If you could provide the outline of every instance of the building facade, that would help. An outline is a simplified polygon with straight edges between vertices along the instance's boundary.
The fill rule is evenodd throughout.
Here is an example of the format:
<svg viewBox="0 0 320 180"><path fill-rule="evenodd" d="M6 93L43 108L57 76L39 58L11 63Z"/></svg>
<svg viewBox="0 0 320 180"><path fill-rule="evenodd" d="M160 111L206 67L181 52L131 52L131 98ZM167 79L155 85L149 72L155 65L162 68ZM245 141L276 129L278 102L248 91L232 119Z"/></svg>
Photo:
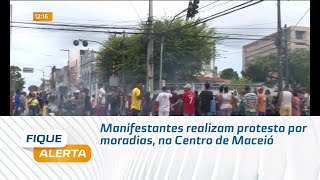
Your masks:
<svg viewBox="0 0 320 180"><path fill-rule="evenodd" d="M243 45L243 49L242 70L245 71L249 64L254 62L255 59L272 54L276 54L277 52L277 48L275 45L275 41L277 37L277 33L273 33L273 34L267 36L259 40L257 40L251 43L244 46ZM286 29L282 31L286 31L288 42L288 48L289 52L292 50L301 48L306 49L310 49L310 27L306 27L298 26L295 27L291 26Z"/></svg>
<svg viewBox="0 0 320 180"><path fill-rule="evenodd" d="M69 66L65 66L62 68L58 70L60 71L56 71L55 78L55 80L54 78L56 84L55 93L57 95L62 95L67 96L69 92L69 80L68 76Z"/></svg>
<svg viewBox="0 0 320 180"><path fill-rule="evenodd" d="M97 75L96 63L97 53L94 51L93 51L86 50L81 53L82 54L80 60L81 58L80 65L80 74L79 83L82 88L86 88L90 91L89 92L90 95L97 94L98 74Z"/></svg>

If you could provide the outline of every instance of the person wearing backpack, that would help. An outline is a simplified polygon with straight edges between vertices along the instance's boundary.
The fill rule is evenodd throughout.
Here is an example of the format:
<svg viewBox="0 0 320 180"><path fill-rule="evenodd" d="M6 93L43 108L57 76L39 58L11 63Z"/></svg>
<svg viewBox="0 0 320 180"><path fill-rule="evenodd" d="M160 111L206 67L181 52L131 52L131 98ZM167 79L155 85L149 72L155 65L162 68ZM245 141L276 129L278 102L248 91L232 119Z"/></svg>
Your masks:
<svg viewBox="0 0 320 180"><path fill-rule="evenodd" d="M146 92L145 96L142 102L142 110L141 115L144 116L150 116L150 115L152 111L152 101L150 96L150 92Z"/></svg>
<svg viewBox="0 0 320 180"><path fill-rule="evenodd" d="M162 89L162 92L158 95L156 100L159 104L159 116L169 116L169 111L170 113L171 107L170 98L172 98L172 94L168 93L167 91L167 87L164 86Z"/></svg>

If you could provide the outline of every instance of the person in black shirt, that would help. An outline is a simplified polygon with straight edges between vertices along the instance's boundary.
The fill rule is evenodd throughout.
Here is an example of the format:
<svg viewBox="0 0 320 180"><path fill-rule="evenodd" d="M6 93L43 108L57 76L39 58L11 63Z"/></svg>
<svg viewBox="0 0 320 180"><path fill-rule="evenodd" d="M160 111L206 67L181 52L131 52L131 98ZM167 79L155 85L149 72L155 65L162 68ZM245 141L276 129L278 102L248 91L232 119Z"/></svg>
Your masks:
<svg viewBox="0 0 320 180"><path fill-rule="evenodd" d="M110 102L111 109L110 110L110 115L113 116L119 116L120 114L120 98L119 94L117 94L113 89L112 93L112 97L111 95L109 102Z"/></svg>
<svg viewBox="0 0 320 180"><path fill-rule="evenodd" d="M92 109L91 103L91 99L89 95L89 91L90 90L86 89L83 91L85 92L84 105L84 115L86 116L90 116Z"/></svg>
<svg viewBox="0 0 320 180"><path fill-rule="evenodd" d="M170 89L172 96L172 98L170 98L170 102L172 106L170 113L170 116L177 116L179 111L179 107L177 101L178 103L179 97L179 95L175 92L175 88L173 87L170 88Z"/></svg>
<svg viewBox="0 0 320 180"><path fill-rule="evenodd" d="M123 89L122 87L118 87L117 90L117 94L119 98L119 108L120 106L119 111L120 115L124 115L125 107L124 109L125 101L124 96Z"/></svg>
<svg viewBox="0 0 320 180"><path fill-rule="evenodd" d="M200 101L200 99L198 91L195 91L195 116L201 116Z"/></svg>
<svg viewBox="0 0 320 180"><path fill-rule="evenodd" d="M212 91L208 90L210 89L210 85L209 83L205 83L205 90L200 93L200 100L201 112L203 116L207 116L210 111L211 102L213 99L213 95Z"/></svg>

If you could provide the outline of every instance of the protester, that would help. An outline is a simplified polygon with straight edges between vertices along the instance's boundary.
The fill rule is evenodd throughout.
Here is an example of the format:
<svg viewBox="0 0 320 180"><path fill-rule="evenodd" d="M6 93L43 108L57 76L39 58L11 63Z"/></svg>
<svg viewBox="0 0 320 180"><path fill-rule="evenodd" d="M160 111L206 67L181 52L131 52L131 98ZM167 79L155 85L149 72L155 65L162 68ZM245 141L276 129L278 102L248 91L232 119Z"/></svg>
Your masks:
<svg viewBox="0 0 320 180"><path fill-rule="evenodd" d="M24 115L28 115L28 110L27 112L28 108L28 105L26 104L28 104L26 92L21 92L20 94L21 108L21 112L20 110L21 115L26 116Z"/></svg>
<svg viewBox="0 0 320 180"><path fill-rule="evenodd" d="M44 105L44 101L42 92L40 92L37 98L39 102L40 107L43 108ZM41 113L42 113L42 112L41 111Z"/></svg>
<svg viewBox="0 0 320 180"><path fill-rule="evenodd" d="M211 90L210 92L210 85L209 83L205 83L205 90L203 90L200 94L200 100L201 112L202 116L206 116L209 114L207 113L213 112L212 108L211 110L212 101L214 100L214 105L215 103L215 99L213 98L213 94ZM216 110L214 110L214 111L215 114Z"/></svg>
<svg viewBox="0 0 320 180"><path fill-rule="evenodd" d="M131 110L131 101L132 97L130 93L126 99L125 106L126 116L131 116L132 115Z"/></svg>
<svg viewBox="0 0 320 180"><path fill-rule="evenodd" d="M150 115L152 111L152 104L153 104L152 100L150 96L150 92L146 92L146 93L142 101L142 106L141 110L142 108L141 112L142 110L141 115L144 116L150 116Z"/></svg>
<svg viewBox="0 0 320 180"><path fill-rule="evenodd" d="M97 116L105 116L106 114L106 93L104 89L102 84L100 82L98 85L98 96L97 111Z"/></svg>
<svg viewBox="0 0 320 180"><path fill-rule="evenodd" d="M257 116L257 96L256 94L251 92L251 88L248 86L246 86L245 89L244 101L245 109L245 116Z"/></svg>
<svg viewBox="0 0 320 180"><path fill-rule="evenodd" d="M21 106L22 105L20 97L20 89L16 90L16 92L14 98L15 107L14 114L16 116L20 116Z"/></svg>
<svg viewBox="0 0 320 180"><path fill-rule="evenodd" d="M274 114L274 112L272 110L272 98L270 94L271 94L270 91L271 90L267 90L265 91L266 101L266 116L273 116Z"/></svg>
<svg viewBox="0 0 320 180"><path fill-rule="evenodd" d="M226 85L224 88L224 91L221 96L219 104L221 104L220 107L220 115L223 116L231 116L233 107L232 106L233 101L235 101L235 100L234 96L230 93L228 88Z"/></svg>
<svg viewBox="0 0 320 180"><path fill-rule="evenodd" d="M15 112L14 108L15 109L14 94L15 95L13 90L12 92L11 90L10 95L10 116L14 115L14 110Z"/></svg>
<svg viewBox="0 0 320 180"><path fill-rule="evenodd" d="M143 83L140 81L139 80L136 84L136 87L133 89L131 95L132 93L131 106L131 110L132 116L138 116L140 112L141 108L141 101L142 93Z"/></svg>
<svg viewBox="0 0 320 180"><path fill-rule="evenodd" d="M96 104L96 99L95 95L92 95L91 102L91 115L94 116L96 115L96 106L97 102Z"/></svg>
<svg viewBox="0 0 320 180"><path fill-rule="evenodd" d="M46 100L43 107L42 116L48 116L49 114L49 102L50 101Z"/></svg>
<svg viewBox="0 0 320 180"><path fill-rule="evenodd" d="M259 92L258 99L257 107L258 111L258 116L265 116L266 114L266 97L264 93L263 94L264 89L263 87L259 87L258 89L257 87L258 94Z"/></svg>
<svg viewBox="0 0 320 180"><path fill-rule="evenodd" d="M120 99L119 101L120 97L119 98L118 93L113 90L110 99L109 97L110 109L110 115L113 116L119 116L120 114Z"/></svg>
<svg viewBox="0 0 320 180"><path fill-rule="evenodd" d="M271 107L272 112L274 115L275 116L280 116L279 109L277 107L277 103L279 95L279 93L277 96L273 96Z"/></svg>
<svg viewBox="0 0 320 180"><path fill-rule="evenodd" d="M88 89L84 89L85 96L84 101L84 115L86 116L90 116L91 114L92 109L90 96L89 95L89 91Z"/></svg>
<svg viewBox="0 0 320 180"><path fill-rule="evenodd" d="M219 94L218 94L216 99L217 99L218 104L217 105L217 114L218 116L222 116L221 107L223 99L222 101L222 95L224 90L224 86L222 86L224 85L220 86L219 90Z"/></svg>
<svg viewBox="0 0 320 180"><path fill-rule="evenodd" d="M159 116L169 116L169 111L170 113L171 107L170 99L172 96L173 95L167 92L167 87L163 86L165 87L162 87L162 92L157 96L156 100L159 104Z"/></svg>
<svg viewBox="0 0 320 180"><path fill-rule="evenodd" d="M158 94L154 96L152 100L152 115L155 116L159 116L159 104L156 100L156 99L158 96Z"/></svg>
<svg viewBox="0 0 320 180"><path fill-rule="evenodd" d="M215 96L213 96L212 100L210 102L210 112L209 112L205 115L203 116L215 116L216 114L217 109L216 105L217 107L217 102Z"/></svg>
<svg viewBox="0 0 320 180"><path fill-rule="evenodd" d="M119 109L119 113L120 115L124 115L124 107L125 101L123 89L122 87L118 86L117 89L117 95L119 98L119 102L120 106Z"/></svg>
<svg viewBox="0 0 320 180"><path fill-rule="evenodd" d="M195 91L195 116L201 116L201 113L200 100L199 92L197 91Z"/></svg>
<svg viewBox="0 0 320 180"><path fill-rule="evenodd" d="M305 116L310 116L310 95L308 93L306 88L302 88L301 106L302 111L302 115Z"/></svg>
<svg viewBox="0 0 320 180"><path fill-rule="evenodd" d="M30 116L37 116L39 112L40 111L41 111L40 105L38 99L36 98L36 94L32 94L29 100L28 101L29 110Z"/></svg>
<svg viewBox="0 0 320 180"><path fill-rule="evenodd" d="M192 91L191 90L192 86L189 84L188 84L184 86L184 92L182 97L183 105L183 110L184 116L194 116L195 112L195 93Z"/></svg>
<svg viewBox="0 0 320 180"><path fill-rule="evenodd" d="M173 87L171 87L170 92L171 90L172 98L170 98L170 102L172 107L170 112L170 116L177 116L179 112L181 112L178 105L180 103L176 103L178 102L180 98L178 94L175 92L175 88Z"/></svg>
<svg viewBox="0 0 320 180"><path fill-rule="evenodd" d="M239 99L240 103L239 101L238 111L238 115L241 116L245 116L245 107L244 98L245 92L243 89L241 92L240 101Z"/></svg>
<svg viewBox="0 0 320 180"><path fill-rule="evenodd" d="M298 98L298 94L295 90L295 92L293 92L292 105L292 116L301 116L301 111L300 107L301 105L301 101L299 97Z"/></svg>
<svg viewBox="0 0 320 180"><path fill-rule="evenodd" d="M291 116L292 114L292 93L287 90L289 90L288 86L285 86L283 90L279 95L278 101L277 103L277 107L279 110L280 116Z"/></svg>

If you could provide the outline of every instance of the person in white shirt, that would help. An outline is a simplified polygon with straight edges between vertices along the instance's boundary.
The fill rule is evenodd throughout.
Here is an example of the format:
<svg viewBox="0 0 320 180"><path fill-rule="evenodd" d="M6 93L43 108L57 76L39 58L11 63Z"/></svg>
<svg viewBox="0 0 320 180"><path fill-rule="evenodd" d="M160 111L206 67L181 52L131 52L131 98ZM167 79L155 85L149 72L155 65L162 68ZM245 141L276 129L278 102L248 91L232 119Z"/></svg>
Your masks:
<svg viewBox="0 0 320 180"><path fill-rule="evenodd" d="M291 92L288 91L289 88L286 85L281 93L280 93L278 101L278 105L277 107L279 108L280 116L291 116L292 114L292 100L293 96Z"/></svg>
<svg viewBox="0 0 320 180"><path fill-rule="evenodd" d="M105 110L106 112L105 105L105 101L106 93L104 89L102 84L100 82L98 85L98 96L97 111L97 116L105 116Z"/></svg>
<svg viewBox="0 0 320 180"><path fill-rule="evenodd" d="M162 89L162 92L157 96L156 100L159 104L159 116L169 116L169 114L171 107L170 99L172 96L173 95L167 92L167 87L164 86Z"/></svg>

